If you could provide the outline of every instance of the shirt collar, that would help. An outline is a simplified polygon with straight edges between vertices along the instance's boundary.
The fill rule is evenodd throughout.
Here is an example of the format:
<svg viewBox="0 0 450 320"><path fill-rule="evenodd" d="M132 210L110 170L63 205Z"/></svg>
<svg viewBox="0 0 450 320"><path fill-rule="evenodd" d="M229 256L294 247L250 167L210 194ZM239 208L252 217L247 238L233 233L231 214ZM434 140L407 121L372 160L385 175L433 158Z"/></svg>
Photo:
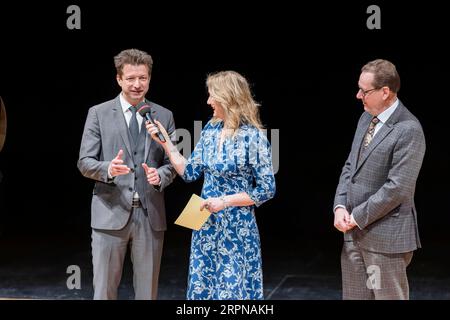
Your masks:
<svg viewBox="0 0 450 320"><path fill-rule="evenodd" d="M119 97L121 106L123 113L127 112L132 105L124 98L123 93L120 93Z"/></svg>
<svg viewBox="0 0 450 320"><path fill-rule="evenodd" d="M384 124L387 121L394 112L398 106L399 105L399 101L397 98L396 100L393 104L380 114L376 117Z"/></svg>

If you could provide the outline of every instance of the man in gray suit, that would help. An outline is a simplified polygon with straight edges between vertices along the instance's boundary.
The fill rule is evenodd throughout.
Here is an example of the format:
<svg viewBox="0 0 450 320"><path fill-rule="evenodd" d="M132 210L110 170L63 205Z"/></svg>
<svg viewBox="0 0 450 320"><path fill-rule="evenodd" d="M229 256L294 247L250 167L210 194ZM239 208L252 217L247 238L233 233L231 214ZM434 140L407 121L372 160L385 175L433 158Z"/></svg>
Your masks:
<svg viewBox="0 0 450 320"><path fill-rule="evenodd" d="M344 243L341 256L343 291L343 299L409 299L409 290L406 269L412 258L413 251L421 247L418 231L416 210L414 202L415 185L422 163L425 151L425 140L421 125L417 119L396 97L400 87L400 78L394 65L388 61L379 59L370 62L363 67L358 83L359 89L356 97L362 101L365 111L359 120L349 156L342 170L334 201L334 226L344 233Z"/></svg>
<svg viewBox="0 0 450 320"><path fill-rule="evenodd" d="M134 49L121 51L114 59L117 75L117 81L122 91L116 98L90 108L88 114L81 143L78 168L85 177L96 180L93 192L91 211L94 299L117 299L117 291L121 278L124 260L128 244L130 244L133 267L133 282L136 299L156 299L164 232L166 225L164 197L163 191L172 181L176 173L162 148L152 141L145 128L145 121L134 107L144 101L151 106L152 117L165 125L171 133L175 130L174 120L171 111L145 99L151 76L153 60L146 52Z"/></svg>

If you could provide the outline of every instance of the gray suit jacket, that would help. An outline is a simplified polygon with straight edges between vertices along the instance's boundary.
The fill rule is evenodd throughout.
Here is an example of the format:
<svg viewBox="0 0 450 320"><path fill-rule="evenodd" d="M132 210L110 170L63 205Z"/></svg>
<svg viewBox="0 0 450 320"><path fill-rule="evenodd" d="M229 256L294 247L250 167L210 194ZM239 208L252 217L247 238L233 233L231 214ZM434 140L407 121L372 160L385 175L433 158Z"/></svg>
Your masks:
<svg viewBox="0 0 450 320"><path fill-rule="evenodd" d="M334 201L334 208L338 205L345 205L348 211L352 214L360 229L356 227L345 234L344 239L350 241L356 241L363 249L383 253L399 253L412 251L421 247L417 224L417 215L414 201L415 185L422 163L425 151L425 140L421 125L415 116L400 102L396 110L376 134L358 162L358 157L361 145L371 120L372 116L365 112L360 118L349 155L341 174Z"/></svg>
<svg viewBox="0 0 450 320"><path fill-rule="evenodd" d="M111 160L115 158L120 149L124 150L123 163L132 169L134 166L131 153L131 147L128 129L121 107L119 96L114 99L90 108L88 114L82 138L78 163L78 167L83 176L96 180L93 192L91 211L91 227L96 229L119 230L125 226L130 214L136 171L109 179L107 171ZM176 173L162 147L146 133L145 144L145 161L149 167L156 167L162 181L160 188L154 188L151 184L145 183L145 194L140 194L140 198L147 210L151 226L154 230L161 231L166 229L166 223L164 197L164 188L172 182ZM170 134L174 132L175 126L172 112L150 101L153 118L161 122ZM144 176L138 178L147 180ZM141 166L140 162L135 165Z"/></svg>

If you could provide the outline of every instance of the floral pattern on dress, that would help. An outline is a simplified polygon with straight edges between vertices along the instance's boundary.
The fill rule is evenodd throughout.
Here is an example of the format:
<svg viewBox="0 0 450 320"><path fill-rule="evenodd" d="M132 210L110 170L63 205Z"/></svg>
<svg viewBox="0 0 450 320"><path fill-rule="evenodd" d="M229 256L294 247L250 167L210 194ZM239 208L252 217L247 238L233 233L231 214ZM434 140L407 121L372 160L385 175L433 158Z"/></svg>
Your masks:
<svg viewBox="0 0 450 320"><path fill-rule="evenodd" d="M219 143L223 122L214 123L210 121L206 125L194 150L187 162L183 178L187 182L195 181L204 175L204 182L201 197L207 198L246 192L256 205L239 207L230 207L212 214L200 230L192 233L187 294L187 299L240 300L249 300L263 299L263 280L260 238L255 216L254 208L272 198L275 193L275 180L273 171L270 145L264 132L252 126L243 125L234 136L225 139L219 151Z"/></svg>

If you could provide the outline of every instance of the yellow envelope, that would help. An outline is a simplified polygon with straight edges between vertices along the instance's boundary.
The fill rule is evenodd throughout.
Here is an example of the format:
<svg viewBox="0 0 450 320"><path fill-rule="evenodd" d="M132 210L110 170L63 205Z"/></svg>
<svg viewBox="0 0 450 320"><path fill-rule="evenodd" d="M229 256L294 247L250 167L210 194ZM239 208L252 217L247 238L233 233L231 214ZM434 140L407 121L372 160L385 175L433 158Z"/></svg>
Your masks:
<svg viewBox="0 0 450 320"><path fill-rule="evenodd" d="M200 207L203 199L195 194L193 194L190 199L186 206L180 215L175 222L175 224L195 230L199 230L210 216L211 212L206 209L200 211Z"/></svg>

